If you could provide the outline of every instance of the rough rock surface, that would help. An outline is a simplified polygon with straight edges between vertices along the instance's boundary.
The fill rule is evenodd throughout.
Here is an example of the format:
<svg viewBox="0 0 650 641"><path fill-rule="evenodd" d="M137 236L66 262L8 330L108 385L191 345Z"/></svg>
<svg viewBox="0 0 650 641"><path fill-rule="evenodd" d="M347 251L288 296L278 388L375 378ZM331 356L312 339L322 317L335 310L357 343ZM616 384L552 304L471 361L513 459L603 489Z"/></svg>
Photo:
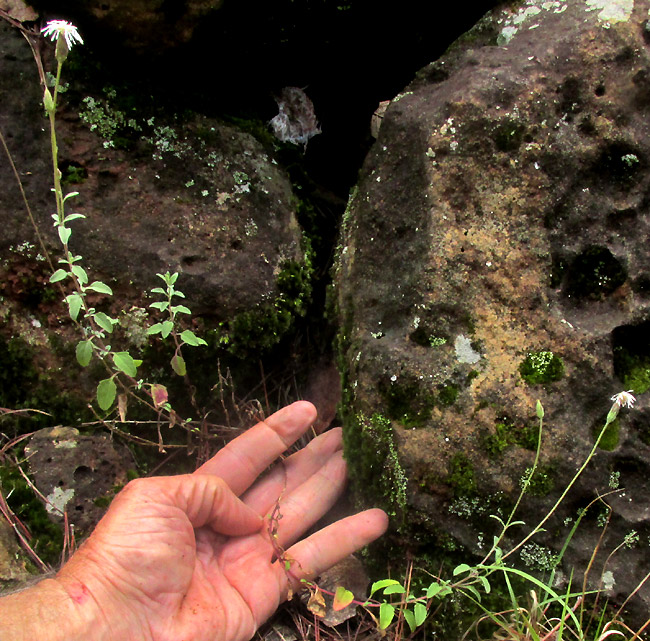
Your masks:
<svg viewBox="0 0 650 641"><path fill-rule="evenodd" d="M130 99L109 89L103 95L89 96L79 104L66 104L59 117L59 164L67 190L80 192L68 211L81 211L87 218L72 225L71 249L83 256L86 269L104 278L111 286L141 292L160 285L156 272L182 271L177 287L187 295L192 312L225 318L252 308L277 294L276 279L285 264L302 261L301 232L295 217L296 205L288 177L251 135L216 120L193 115L165 120L157 114L143 119L141 110L122 106ZM53 208L51 166L48 151L47 121L43 118L38 78L28 45L18 33L2 23L0 86L4 97L0 123L36 219L51 246L59 251L50 215ZM0 164L0 178L5 187L0 197L0 219L4 228L0 248L4 255L26 241L36 242L8 162Z"/></svg>
<svg viewBox="0 0 650 641"><path fill-rule="evenodd" d="M106 37L138 52L160 53L188 42L201 21L221 7L223 0L190 0L186 2L169 4L161 0L94 0L90 2L83 0L63 0L56 2L33 2L34 6L47 12L47 17L73 19L76 25L82 24L89 29L101 32Z"/></svg>
<svg viewBox="0 0 650 641"><path fill-rule="evenodd" d="M546 410L540 473L523 503L521 518L531 525L540 519L587 456L616 392L632 388L640 396L634 410L624 410L593 462L541 540L557 552L580 508L618 483L625 490L606 499L615 512L602 546L610 551L634 530L640 542L611 560L615 600L629 593L648 570L650 491L646 472L650 461L649 403L643 394L650 385L650 256L646 247L650 220L650 141L648 123L650 100L648 2L572 1L527 2L491 13L391 102L346 213L336 278L338 298L347 454L357 486L374 502L381 493L392 511L406 511L411 546L422 552L446 539L448 547L460 543L479 555L493 535L489 513L506 514L534 457L537 398ZM602 531L595 523L605 507L596 505L584 521L566 564L584 568ZM543 568L545 550L529 548L529 564ZM639 612L650 610L650 594L640 593Z"/></svg>
<svg viewBox="0 0 650 641"><path fill-rule="evenodd" d="M33 435L25 449L25 454L28 458L30 475L36 487L47 498L46 508L52 520L63 524L63 511L67 512L69 522L75 526L75 533L79 536L86 536L100 519L117 490L127 483L128 471L135 467L132 455L125 446L115 444L108 437L101 435L82 435L74 428L57 427L40 430Z"/></svg>

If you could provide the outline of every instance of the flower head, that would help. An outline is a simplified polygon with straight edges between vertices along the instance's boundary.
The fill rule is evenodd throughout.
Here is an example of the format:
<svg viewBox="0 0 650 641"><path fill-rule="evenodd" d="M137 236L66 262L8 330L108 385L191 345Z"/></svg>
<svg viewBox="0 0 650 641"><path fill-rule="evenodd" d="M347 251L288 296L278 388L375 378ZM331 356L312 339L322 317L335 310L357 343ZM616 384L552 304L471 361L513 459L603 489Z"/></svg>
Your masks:
<svg viewBox="0 0 650 641"><path fill-rule="evenodd" d="M632 394L633 390L624 391L615 395L610 399L619 407L625 407L632 408L634 403L635 403L636 399Z"/></svg>
<svg viewBox="0 0 650 641"><path fill-rule="evenodd" d="M45 36L50 36L52 41L57 41L62 34L69 50L76 42L83 45L83 41L76 27L72 23L62 20L50 20L47 24L41 31Z"/></svg>

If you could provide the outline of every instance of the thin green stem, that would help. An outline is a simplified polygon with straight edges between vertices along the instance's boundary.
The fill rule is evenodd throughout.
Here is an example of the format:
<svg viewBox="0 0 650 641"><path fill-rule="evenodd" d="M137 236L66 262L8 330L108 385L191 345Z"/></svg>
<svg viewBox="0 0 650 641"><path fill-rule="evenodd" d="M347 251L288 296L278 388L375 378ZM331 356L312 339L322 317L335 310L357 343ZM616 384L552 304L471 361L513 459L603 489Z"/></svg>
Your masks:
<svg viewBox="0 0 650 641"><path fill-rule="evenodd" d="M589 454L582 465L573 477L553 506L535 528L514 547L503 556L504 559L518 550L536 534L541 530L543 526L555 512L591 460L594 456L601 440L608 426L616 418L608 415L607 419L596 440Z"/></svg>
<svg viewBox="0 0 650 641"><path fill-rule="evenodd" d="M503 539L513 520L516 512L530 483L531 479L537 468L539 461L541 450L543 423L543 416L539 420L538 437L535 458L532 466L528 474L523 483L521 491L515 504L507 520L504 525L501 533L479 565L484 565L496 550Z"/></svg>

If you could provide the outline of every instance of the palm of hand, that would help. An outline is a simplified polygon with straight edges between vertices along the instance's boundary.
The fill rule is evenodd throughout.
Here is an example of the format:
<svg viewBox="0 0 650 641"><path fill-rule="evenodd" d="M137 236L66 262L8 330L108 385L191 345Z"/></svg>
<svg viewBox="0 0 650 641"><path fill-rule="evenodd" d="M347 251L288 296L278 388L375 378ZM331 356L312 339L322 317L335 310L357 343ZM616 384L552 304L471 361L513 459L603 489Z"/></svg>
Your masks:
<svg viewBox="0 0 650 641"><path fill-rule="evenodd" d="M345 464L341 456L341 430L333 430L313 440L308 447L291 456L254 485L256 478L313 422L314 410L309 403L296 403L274 414L228 445L192 475L143 479L130 483L115 499L109 510L78 555L93 564L117 615L129 618L130 639L158 641L247 641L286 596L290 585L282 562L273 562L274 546L288 547L321 517L339 497L345 482ZM296 561L291 569L296 578L315 578L320 572L379 536L387 526L386 515L379 510L370 510L335 523L288 548L286 558ZM280 501L283 515L272 546L266 517Z"/></svg>
<svg viewBox="0 0 650 641"><path fill-rule="evenodd" d="M126 522L112 524L101 534L111 541L110 550L119 571L121 592L145 634L135 634L133 638L216 640L225 639L236 641L250 638L258 626L277 608L286 585L282 586L276 569L270 562L273 552L265 528L259 533L231 539L204 526L195 531L188 519L168 506L159 506L160 515L140 519L136 514ZM128 534L120 536L115 530Z"/></svg>

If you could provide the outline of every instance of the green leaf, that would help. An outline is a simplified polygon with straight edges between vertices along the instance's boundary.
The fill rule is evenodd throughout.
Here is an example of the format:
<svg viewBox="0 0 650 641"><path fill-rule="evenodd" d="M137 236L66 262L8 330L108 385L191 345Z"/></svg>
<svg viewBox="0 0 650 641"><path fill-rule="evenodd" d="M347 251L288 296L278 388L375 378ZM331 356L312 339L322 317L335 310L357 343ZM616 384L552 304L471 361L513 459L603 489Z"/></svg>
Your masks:
<svg viewBox="0 0 650 641"><path fill-rule="evenodd" d="M162 338L167 338L173 329L174 325L172 321L162 321L164 322L160 325L162 326L161 333Z"/></svg>
<svg viewBox="0 0 650 641"><path fill-rule="evenodd" d="M464 563L457 566L456 567L453 571L453 576L457 576L462 573L471 571L472 568L468 565Z"/></svg>
<svg viewBox="0 0 650 641"><path fill-rule="evenodd" d="M177 375L182 376L186 376L186 365L184 359L179 354L175 354L171 361L171 365L173 370Z"/></svg>
<svg viewBox="0 0 650 641"><path fill-rule="evenodd" d="M62 269L57 269L50 277L49 282L51 283L55 283L65 279L68 275L68 272Z"/></svg>
<svg viewBox="0 0 650 641"><path fill-rule="evenodd" d="M186 298L184 294L180 291L174 291L172 295L172 296L176 296L182 298Z"/></svg>
<svg viewBox="0 0 650 641"><path fill-rule="evenodd" d="M87 217L83 215L78 213L74 213L69 215L65 217L63 222L66 223L78 219L84 219Z"/></svg>
<svg viewBox="0 0 650 641"><path fill-rule="evenodd" d="M332 607L334 611L338 611L343 609L349 605L354 599L353 593L342 586L338 586L335 593Z"/></svg>
<svg viewBox="0 0 650 641"><path fill-rule="evenodd" d="M382 603L380 607L380 620L379 625L382 630L387 628L390 624L394 616L395 610L394 606L390 604L386 603Z"/></svg>
<svg viewBox="0 0 650 641"><path fill-rule="evenodd" d="M128 352L117 352L113 354L113 361L116 368L133 378L137 376L137 369L134 360Z"/></svg>
<svg viewBox="0 0 650 641"><path fill-rule="evenodd" d="M82 298L80 294L74 293L66 296L65 300L68 305L70 317L74 320L76 320L79 314L82 304Z"/></svg>
<svg viewBox="0 0 650 641"><path fill-rule="evenodd" d="M97 393L97 400L99 407L106 412L112 405L116 396L116 386L112 378L101 380L98 385L96 395Z"/></svg>
<svg viewBox="0 0 650 641"><path fill-rule="evenodd" d="M398 581L390 579L385 579L373 583L371 587L370 596L379 590L388 586L395 585L401 585Z"/></svg>
<svg viewBox="0 0 650 641"><path fill-rule="evenodd" d="M157 287L151 289L151 293L155 293L163 295L167 295L166 291L159 287Z"/></svg>
<svg viewBox="0 0 650 641"><path fill-rule="evenodd" d="M186 344L192 346L198 346L207 345L207 342L199 337L195 336L193 332L189 330L184 330L180 336L182 341Z"/></svg>
<svg viewBox="0 0 650 641"><path fill-rule="evenodd" d="M417 626L416 625L415 620L415 616L413 612L407 609L406 608L403 612L404 618L409 626L411 632L414 632Z"/></svg>
<svg viewBox="0 0 650 641"><path fill-rule="evenodd" d="M116 321L108 316L102 312L95 312L92 316L97 325L107 332L111 334L113 330L113 326Z"/></svg>
<svg viewBox="0 0 650 641"><path fill-rule="evenodd" d="M171 285L175 284L179 276L179 274L180 273L176 272L170 276L169 277L169 281ZM166 274L169 275L169 273Z"/></svg>
<svg viewBox="0 0 650 641"><path fill-rule="evenodd" d="M478 578L482 584L485 592L486 594L490 594L491 588L490 584L488 580L485 576L478 576Z"/></svg>
<svg viewBox="0 0 650 641"><path fill-rule="evenodd" d="M174 315L178 313L190 314L191 316L191 310L185 306L183 305L177 305L171 307L171 311Z"/></svg>
<svg viewBox="0 0 650 641"><path fill-rule="evenodd" d="M433 583L426 589L426 598L433 598L443 591L448 586L438 583ZM442 593L441 596L445 596Z"/></svg>
<svg viewBox="0 0 650 641"><path fill-rule="evenodd" d="M161 311L165 311L169 306L169 302L167 301L162 301L158 302L150 303L150 307L152 307Z"/></svg>
<svg viewBox="0 0 650 641"><path fill-rule="evenodd" d="M495 564L500 564L503 556L503 552L501 548L497 547L494 551Z"/></svg>
<svg viewBox="0 0 650 641"><path fill-rule="evenodd" d="M76 349L76 356L77 360L82 367L86 367L90 362L92 357L93 351L93 346L90 340L78 342Z"/></svg>
<svg viewBox="0 0 650 641"><path fill-rule="evenodd" d="M71 234L71 229L67 228L62 225L61 225L59 226L58 227L58 232L60 240L63 245L66 245L69 239Z"/></svg>
<svg viewBox="0 0 650 641"><path fill-rule="evenodd" d="M414 607L415 623L416 627L419 627L425 620L428 614L427 609L422 603L416 603Z"/></svg>
<svg viewBox="0 0 650 641"><path fill-rule="evenodd" d="M94 281L94 282L87 286L87 289L100 293L111 295L113 294L112 290L109 286L102 282L98 281Z"/></svg>
<svg viewBox="0 0 650 641"><path fill-rule="evenodd" d="M398 584L399 585L393 585L389 586L384 589L384 595L388 595L396 593L405 593L405 589L402 585Z"/></svg>
<svg viewBox="0 0 650 641"><path fill-rule="evenodd" d="M64 196L63 200L64 204L68 199L75 197L79 195L79 192L75 192L70 192Z"/></svg>
<svg viewBox="0 0 650 641"><path fill-rule="evenodd" d="M153 335L158 334L162 332L163 327L162 323L156 323L148 328L147 330L147 334L149 335Z"/></svg>
<svg viewBox="0 0 650 641"><path fill-rule="evenodd" d="M88 277L86 271L79 265L72 265L71 268L72 273L74 274L82 285L86 285L88 281Z"/></svg>

